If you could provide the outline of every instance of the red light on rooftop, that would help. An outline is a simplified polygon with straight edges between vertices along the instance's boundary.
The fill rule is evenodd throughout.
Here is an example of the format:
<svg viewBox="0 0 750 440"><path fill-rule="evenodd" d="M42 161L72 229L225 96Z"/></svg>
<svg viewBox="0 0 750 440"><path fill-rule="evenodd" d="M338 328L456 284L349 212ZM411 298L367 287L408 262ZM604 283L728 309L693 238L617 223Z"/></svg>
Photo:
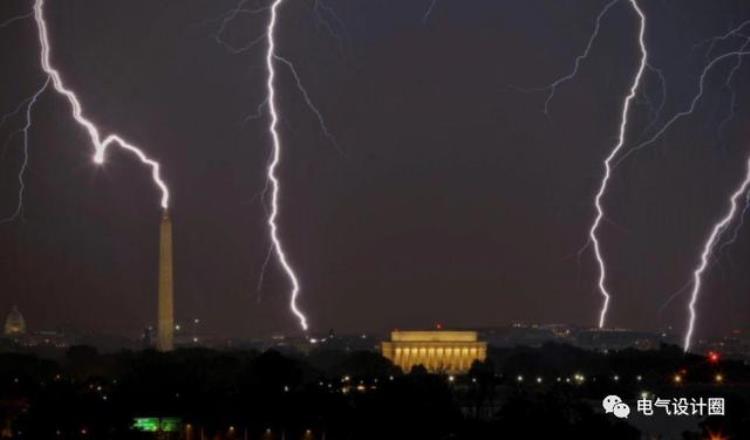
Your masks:
<svg viewBox="0 0 750 440"><path fill-rule="evenodd" d="M718 363L720 359L720 357L719 353L712 351L708 353L708 360L712 363Z"/></svg>

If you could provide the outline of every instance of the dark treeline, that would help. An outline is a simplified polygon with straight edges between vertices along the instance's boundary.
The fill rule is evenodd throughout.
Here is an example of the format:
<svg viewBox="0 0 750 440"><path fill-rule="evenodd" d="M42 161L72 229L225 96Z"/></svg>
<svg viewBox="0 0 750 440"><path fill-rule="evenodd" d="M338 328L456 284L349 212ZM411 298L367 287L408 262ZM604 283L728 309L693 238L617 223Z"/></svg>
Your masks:
<svg viewBox="0 0 750 440"><path fill-rule="evenodd" d="M0 419L4 424L3 435L26 439L87 438L103 439L154 438L154 434L137 433L131 428L135 417L180 417L184 423L181 432L162 438L253 439L460 439L545 438L638 439L642 434L638 429L601 411L601 398L611 393L634 401L643 389L672 396L705 395L705 391L728 398L728 416L708 418L693 431L680 434L687 439L705 438L711 432L729 433L732 438L750 438L750 418L744 388L750 381L750 368L738 361L711 362L702 356L686 355L672 346L649 352L630 350L602 354L561 345L549 344L539 348L491 349L487 362L475 362L469 374L455 377L429 373L419 366L406 374L376 353L319 349L307 354L197 349L180 349L170 353L149 351L102 354L87 346L71 347L61 359L55 361L21 353L0 354ZM722 384L717 384L717 374L721 374Z"/></svg>

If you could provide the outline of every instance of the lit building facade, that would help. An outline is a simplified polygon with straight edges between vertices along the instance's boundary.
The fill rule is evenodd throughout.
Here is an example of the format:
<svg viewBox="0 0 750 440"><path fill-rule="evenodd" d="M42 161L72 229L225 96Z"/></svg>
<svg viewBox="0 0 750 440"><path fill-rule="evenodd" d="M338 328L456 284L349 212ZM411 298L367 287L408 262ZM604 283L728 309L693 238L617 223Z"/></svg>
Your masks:
<svg viewBox="0 0 750 440"><path fill-rule="evenodd" d="M26 333L26 324L24 319L22 315L15 305L7 316L4 325L4 336L13 336L22 335Z"/></svg>
<svg viewBox="0 0 750 440"><path fill-rule="evenodd" d="M477 360L485 361L487 352L487 343L479 340L476 331L451 331L437 330L435 331L392 331L390 341L382 342L382 355L401 368L405 372L409 372L413 366L422 365L430 372L436 372L452 374L460 374L468 372L473 362Z"/></svg>

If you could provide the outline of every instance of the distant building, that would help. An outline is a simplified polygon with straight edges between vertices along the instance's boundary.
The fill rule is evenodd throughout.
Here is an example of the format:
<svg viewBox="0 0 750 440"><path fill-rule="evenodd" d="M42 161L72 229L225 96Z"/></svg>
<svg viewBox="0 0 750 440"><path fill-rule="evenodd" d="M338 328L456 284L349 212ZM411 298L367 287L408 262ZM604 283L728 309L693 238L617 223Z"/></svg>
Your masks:
<svg viewBox="0 0 750 440"><path fill-rule="evenodd" d="M662 344L679 344L678 340L672 335L664 333L654 333L642 331L637 331L625 329L596 329L581 330L576 336L576 345L583 348L593 350L620 350L628 348L635 348L641 350L656 350L660 348Z"/></svg>
<svg viewBox="0 0 750 440"><path fill-rule="evenodd" d="M383 356L389 359L407 373L415 366L421 365L431 372L441 372L453 374L467 373L475 359L481 361L486 360L487 346L486 342L478 340L477 331L453 331L437 330L435 331L392 331L390 341L382 342L381 348Z"/></svg>
<svg viewBox="0 0 750 440"><path fill-rule="evenodd" d="M25 321L22 315L19 311L15 305L7 316L4 325L4 336L17 336L25 334L27 330Z"/></svg>

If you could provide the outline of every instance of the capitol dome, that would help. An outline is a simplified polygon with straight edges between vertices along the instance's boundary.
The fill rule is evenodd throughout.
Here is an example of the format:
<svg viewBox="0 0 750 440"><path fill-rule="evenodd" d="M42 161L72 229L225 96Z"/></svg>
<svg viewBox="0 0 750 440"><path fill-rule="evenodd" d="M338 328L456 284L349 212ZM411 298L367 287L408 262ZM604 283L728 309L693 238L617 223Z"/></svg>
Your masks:
<svg viewBox="0 0 750 440"><path fill-rule="evenodd" d="M24 319L22 315L15 305L7 316L5 321L4 330L4 334L7 336L17 335L26 333L26 324Z"/></svg>

